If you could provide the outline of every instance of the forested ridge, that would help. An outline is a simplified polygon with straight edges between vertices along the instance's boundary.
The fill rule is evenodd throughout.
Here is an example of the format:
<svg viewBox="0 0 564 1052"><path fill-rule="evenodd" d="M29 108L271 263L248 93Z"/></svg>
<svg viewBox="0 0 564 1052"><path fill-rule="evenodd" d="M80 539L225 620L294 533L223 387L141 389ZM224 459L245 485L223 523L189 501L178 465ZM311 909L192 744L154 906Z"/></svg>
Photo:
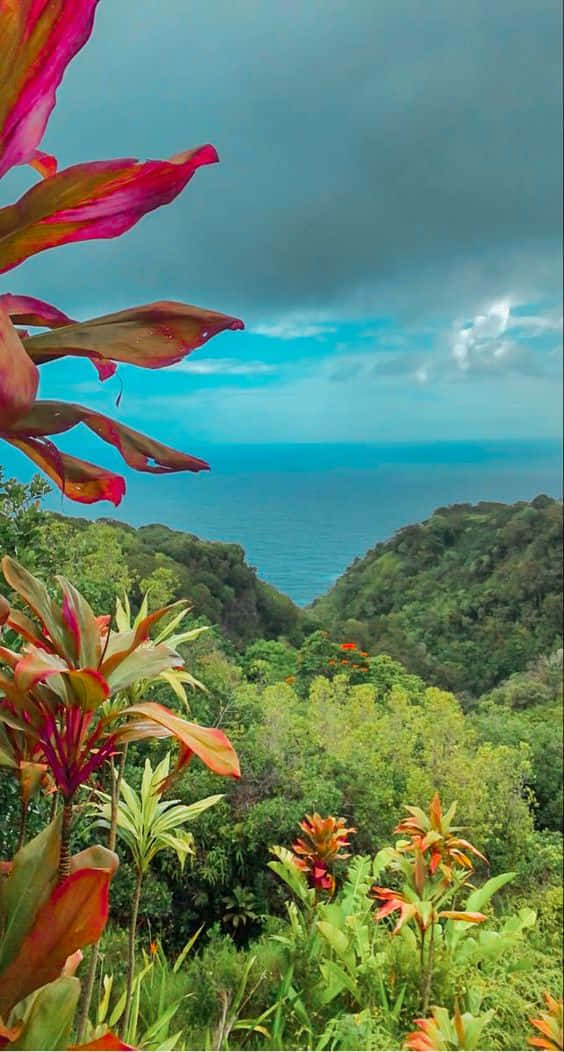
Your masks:
<svg viewBox="0 0 564 1052"><path fill-rule="evenodd" d="M310 611L334 634L355 640L364 647L381 650L402 661L410 670L447 689L477 695L526 666L532 659L557 647L562 636L562 503L541 494L530 502L462 504L437 509L427 521L402 527L391 539L376 546L350 566L327 595L315 601Z"/></svg>

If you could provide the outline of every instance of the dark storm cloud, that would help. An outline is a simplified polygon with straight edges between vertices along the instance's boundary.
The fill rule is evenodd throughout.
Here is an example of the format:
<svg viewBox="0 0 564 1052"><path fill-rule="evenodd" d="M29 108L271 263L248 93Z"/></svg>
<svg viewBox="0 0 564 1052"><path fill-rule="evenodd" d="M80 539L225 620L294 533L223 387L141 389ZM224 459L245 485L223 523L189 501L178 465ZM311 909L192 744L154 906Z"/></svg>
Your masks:
<svg viewBox="0 0 564 1052"><path fill-rule="evenodd" d="M207 140L217 145L223 164L200 171L179 201L147 218L121 241L74 246L30 261L10 286L50 298L64 307L115 307L169 295L240 313L251 323L285 314L321 308L331 314L423 316L471 311L479 298L509 294L526 299L551 297L559 286L559 3L555 0L344 0L254 0L101 0L92 41L70 68L44 144L67 162L120 155L164 156Z"/></svg>

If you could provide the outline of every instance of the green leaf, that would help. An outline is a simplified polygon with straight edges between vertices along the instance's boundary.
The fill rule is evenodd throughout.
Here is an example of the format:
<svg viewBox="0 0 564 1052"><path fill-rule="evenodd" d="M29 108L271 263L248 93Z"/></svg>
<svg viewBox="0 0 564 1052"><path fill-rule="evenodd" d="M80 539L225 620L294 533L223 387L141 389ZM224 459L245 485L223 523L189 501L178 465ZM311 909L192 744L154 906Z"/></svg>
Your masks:
<svg viewBox="0 0 564 1052"><path fill-rule="evenodd" d="M178 956L173 966L173 973L176 974L181 967L186 957L194 945L197 939L205 926L203 923L198 930L191 936Z"/></svg>
<svg viewBox="0 0 564 1052"><path fill-rule="evenodd" d="M302 872L294 865L292 853L288 849L278 846L271 847L271 851L280 860L276 862L272 861L268 862L268 867L280 877L300 900L303 903L309 905L313 903L313 897Z"/></svg>
<svg viewBox="0 0 564 1052"><path fill-rule="evenodd" d="M33 998L20 1035L9 1047L15 1050L27 1050L48 1049L54 1052L67 1048L67 1041L72 1024L80 992L80 982L75 978L63 976L41 988Z"/></svg>
<svg viewBox="0 0 564 1052"><path fill-rule="evenodd" d="M0 893L0 914L3 933L0 948L0 971L4 970L16 956L23 938L32 925L36 915L41 907L48 899L56 883L60 849L61 815L37 836L27 843L15 856L11 872L2 885Z"/></svg>
<svg viewBox="0 0 564 1052"><path fill-rule="evenodd" d="M338 956L344 961L348 963L350 959L350 943L348 937L341 931L333 925L325 921L317 921L316 926L321 933Z"/></svg>
<svg viewBox="0 0 564 1052"><path fill-rule="evenodd" d="M508 872L489 879L483 886L472 893L468 898L466 904L466 909L470 911L480 911L490 900L497 891L515 878L516 872Z"/></svg>
<svg viewBox="0 0 564 1052"><path fill-rule="evenodd" d="M60 614L42 582L36 578L15 560L8 556L4 556L2 560L2 569L6 580L10 586L24 601L32 610L44 626L60 652L64 652L62 623Z"/></svg>

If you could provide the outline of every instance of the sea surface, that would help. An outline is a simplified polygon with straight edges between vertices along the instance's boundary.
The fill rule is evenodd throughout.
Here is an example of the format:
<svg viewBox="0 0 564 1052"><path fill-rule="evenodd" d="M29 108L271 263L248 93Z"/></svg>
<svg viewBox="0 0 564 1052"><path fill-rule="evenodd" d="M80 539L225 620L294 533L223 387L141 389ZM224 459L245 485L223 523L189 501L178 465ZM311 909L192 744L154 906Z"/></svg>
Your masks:
<svg viewBox="0 0 564 1052"><path fill-rule="evenodd" d="M404 526L427 518L437 507L460 502L529 500L541 493L561 498L562 478L561 444L554 440L532 441L488 441L393 445L264 445L198 446L197 453L210 461L211 473L155 476L127 473L127 494L118 510L101 504L84 509L52 493L45 504L55 510L94 518L103 515L136 525L160 522L206 539L236 542L244 547L247 560L261 576L303 606L328 589L354 559Z"/></svg>

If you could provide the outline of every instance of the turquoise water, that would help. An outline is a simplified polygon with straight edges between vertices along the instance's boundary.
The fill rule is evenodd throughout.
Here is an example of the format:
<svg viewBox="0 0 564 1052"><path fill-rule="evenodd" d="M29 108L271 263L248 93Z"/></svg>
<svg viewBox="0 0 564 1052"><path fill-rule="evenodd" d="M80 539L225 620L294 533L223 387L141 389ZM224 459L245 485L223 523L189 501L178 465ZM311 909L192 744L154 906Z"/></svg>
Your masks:
<svg viewBox="0 0 564 1052"><path fill-rule="evenodd" d="M127 473L127 496L115 512L109 504L80 508L52 493L47 506L71 515L110 516L135 525L160 522L205 538L240 543L259 575L303 605L326 590L354 559L402 526L428 517L435 508L452 503L491 500L506 502L532 498L542 492L557 497L561 495L561 448L557 441L439 443L412 445L354 445L198 446L197 453L210 461L213 471L196 475L149 476ZM83 455L101 455L98 449L84 450ZM21 461L12 470L23 477Z"/></svg>

